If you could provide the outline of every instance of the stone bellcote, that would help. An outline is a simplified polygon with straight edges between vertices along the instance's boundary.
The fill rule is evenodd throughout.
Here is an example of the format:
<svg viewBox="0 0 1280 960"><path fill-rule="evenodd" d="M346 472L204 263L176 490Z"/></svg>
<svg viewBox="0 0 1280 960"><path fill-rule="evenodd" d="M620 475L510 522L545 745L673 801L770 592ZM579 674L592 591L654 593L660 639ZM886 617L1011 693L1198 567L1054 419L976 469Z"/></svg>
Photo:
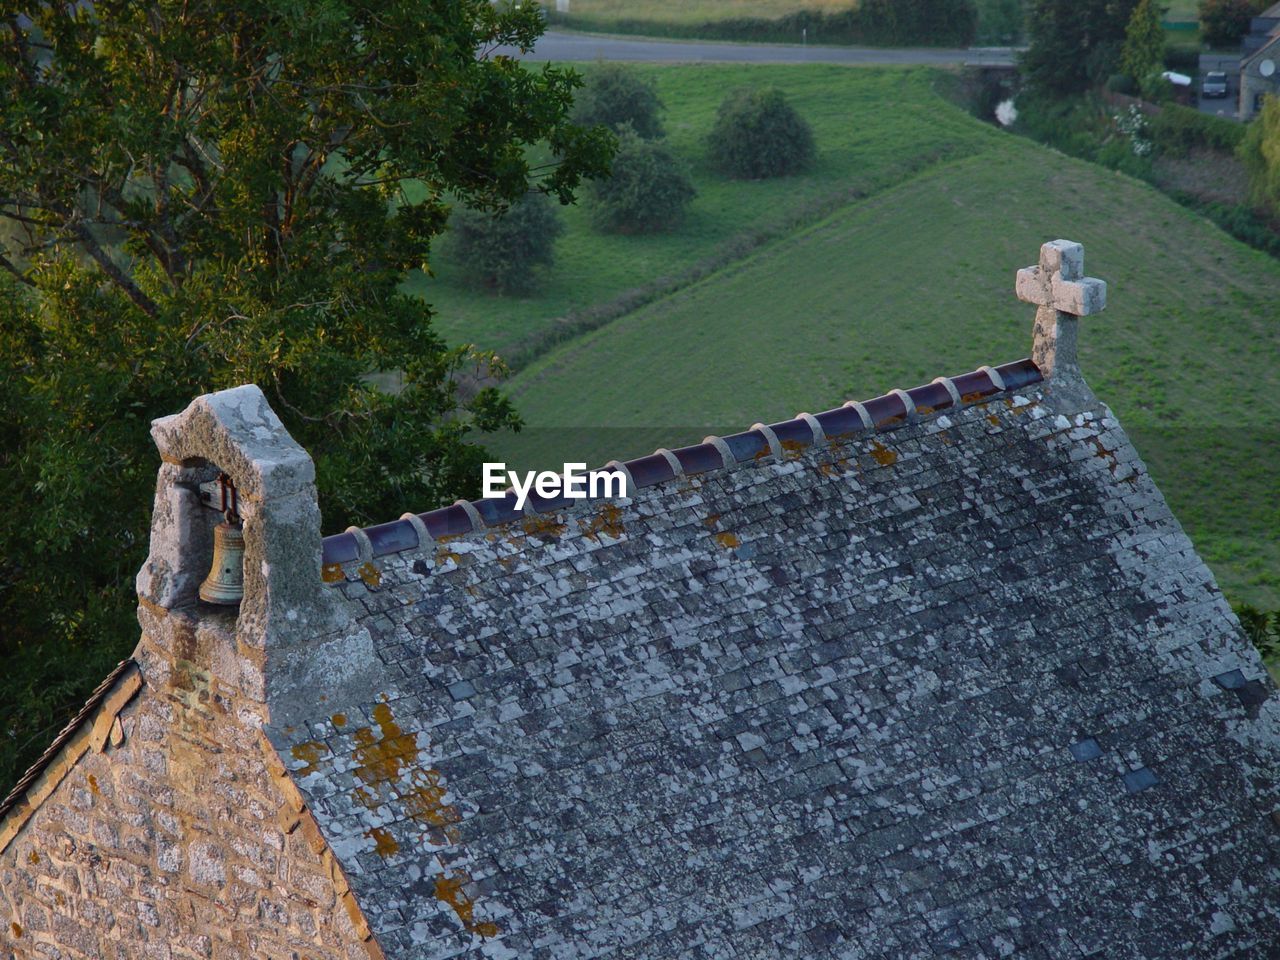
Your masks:
<svg viewBox="0 0 1280 960"><path fill-rule="evenodd" d="M320 579L320 519L311 458L286 430L257 385L246 385L198 397L181 413L153 421L151 432L161 457L152 518L149 555L136 580L141 612L162 617L170 614L188 626L187 635L213 637L212 643L234 644L234 651L205 651L212 661L227 653L244 653L248 669L237 668L237 679L247 692L263 692L262 668L269 647L290 646L316 634L327 620ZM245 539L244 598L237 608L216 608L199 601L197 592L212 559L212 528L222 517L200 500L199 485L215 478L225 472L236 486Z"/></svg>

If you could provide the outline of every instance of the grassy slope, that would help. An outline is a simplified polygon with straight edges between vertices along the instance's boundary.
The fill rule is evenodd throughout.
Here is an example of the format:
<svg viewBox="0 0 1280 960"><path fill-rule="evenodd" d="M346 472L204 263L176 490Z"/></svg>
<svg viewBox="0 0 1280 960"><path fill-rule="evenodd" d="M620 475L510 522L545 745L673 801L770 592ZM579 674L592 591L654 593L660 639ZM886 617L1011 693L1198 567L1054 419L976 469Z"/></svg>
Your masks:
<svg viewBox="0 0 1280 960"><path fill-rule="evenodd" d="M1011 296L1013 268L1032 261L1042 240L1061 235L1085 242L1090 270L1111 283L1111 306L1083 330L1083 365L1097 392L1116 409L1175 510L1232 596L1268 606L1280 604L1280 546L1274 537L1280 515L1280 376L1275 367L1280 331L1273 319L1280 264L1240 244L1142 184L982 127L915 86L904 93L935 115L944 138L971 122L981 154L954 161L834 213L828 219L692 286L555 351L510 384L532 429L497 446L513 467L535 467L569 459L597 462L697 440L703 435L816 409L1027 354L1031 311ZM853 129L875 129L864 104L851 108ZM923 149L933 141L927 130L916 134Z"/></svg>
<svg viewBox="0 0 1280 960"><path fill-rule="evenodd" d="M523 341L553 328L557 317L608 300L641 283L678 272L713 254L736 236L786 218L804 206L830 206L854 188L870 192L909 176L902 161L917 151L930 156L971 154L988 146L999 133L975 123L958 110L943 108L931 89L932 75L925 70L883 71L830 67L731 66L648 67L668 108L666 124L670 145L690 163L699 195L679 232L646 236L607 236L589 230L586 210L576 206L562 210L568 230L557 246L557 264L537 298L475 296L459 284L457 273L443 254L434 259L435 278L417 277L410 284L438 308L437 327L450 342L476 341L482 347L507 352ZM802 177L760 182L727 181L713 174L704 163L703 139L725 94L740 85L777 83L812 124L822 154L814 170Z"/></svg>

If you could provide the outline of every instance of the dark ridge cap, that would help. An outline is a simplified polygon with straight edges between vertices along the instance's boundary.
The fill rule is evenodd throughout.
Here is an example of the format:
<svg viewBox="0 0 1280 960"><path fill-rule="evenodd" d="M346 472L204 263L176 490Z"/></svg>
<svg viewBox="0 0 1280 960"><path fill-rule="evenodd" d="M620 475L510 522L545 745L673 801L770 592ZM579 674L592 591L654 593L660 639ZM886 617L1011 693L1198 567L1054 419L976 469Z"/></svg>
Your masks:
<svg viewBox="0 0 1280 960"><path fill-rule="evenodd" d="M138 667L135 660L127 659L120 662L94 690L81 708L59 733L48 747L23 775L0 804L0 820L4 819L17 805L44 770L48 768L58 754L112 690L119 679L132 668Z"/></svg>
<svg viewBox="0 0 1280 960"><path fill-rule="evenodd" d="M736 462L741 463L749 462L769 455L770 449L767 437L762 431L752 429L722 438Z"/></svg>
<svg viewBox="0 0 1280 960"><path fill-rule="evenodd" d="M861 403L852 403L812 416L824 436L817 436L808 419L801 416L670 451L670 457L658 452L624 462L636 489L647 488L682 476L692 476L727 469L721 447L740 465L773 457L772 440L784 451L796 451L824 442L841 441L868 432L866 416L875 432L892 429L939 411L954 408L957 396L961 407L984 401L999 393L1014 392L1045 379L1033 360L1026 358L993 368L987 367L953 378L944 378L904 391L894 391ZM527 515L515 510L515 493L508 491L498 497L476 499L466 506L458 504L416 515L433 539L464 535L503 525ZM417 528L407 518L364 529L375 557L428 546L420 542ZM322 539L324 565L351 563L361 558L360 542L348 531ZM531 493L525 511L553 512L569 504L567 499L544 500ZM677 475L672 460L682 468ZM903 398L915 405L910 410Z"/></svg>
<svg viewBox="0 0 1280 960"><path fill-rule="evenodd" d="M689 476L724 469L724 460L719 450L710 441L699 444L681 448L672 451L680 462L684 475Z"/></svg>

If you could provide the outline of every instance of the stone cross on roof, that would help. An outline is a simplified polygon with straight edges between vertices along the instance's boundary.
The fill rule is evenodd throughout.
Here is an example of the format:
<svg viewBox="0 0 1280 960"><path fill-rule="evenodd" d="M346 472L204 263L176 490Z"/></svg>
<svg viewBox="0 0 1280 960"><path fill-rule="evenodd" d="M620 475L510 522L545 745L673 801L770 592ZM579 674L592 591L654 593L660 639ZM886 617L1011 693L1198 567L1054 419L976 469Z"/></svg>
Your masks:
<svg viewBox="0 0 1280 960"><path fill-rule="evenodd" d="M1018 299L1038 305L1035 321L1032 358L1046 378L1080 377L1077 358L1077 330L1079 317L1097 313L1104 309L1106 300L1106 284L1102 280L1083 276L1083 248L1081 244L1061 239L1042 244L1038 265L1020 269L1015 280Z"/></svg>

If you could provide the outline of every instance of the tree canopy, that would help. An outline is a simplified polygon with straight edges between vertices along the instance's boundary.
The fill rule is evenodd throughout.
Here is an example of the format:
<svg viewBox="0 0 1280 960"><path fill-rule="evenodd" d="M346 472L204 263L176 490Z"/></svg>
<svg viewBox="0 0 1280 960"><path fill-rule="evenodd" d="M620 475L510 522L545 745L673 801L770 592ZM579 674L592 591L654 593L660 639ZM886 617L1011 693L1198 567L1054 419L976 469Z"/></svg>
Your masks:
<svg viewBox="0 0 1280 960"><path fill-rule="evenodd" d="M1274 217L1280 217L1280 96L1266 96L1263 101L1262 109L1248 125L1238 151L1248 173L1252 200Z"/></svg>
<svg viewBox="0 0 1280 960"><path fill-rule="evenodd" d="M147 432L150 419L182 409L195 394L251 381L262 387L290 431L313 454L327 529L423 510L476 489L482 453L475 435L519 422L509 402L494 389L460 391L464 370L501 371L500 360L443 343L431 329L429 305L400 291L407 271L429 267L432 239L444 229L450 202L500 210L534 186L567 203L583 178L607 173L612 137L569 120L577 74L551 65L535 70L491 51L505 43L527 51L543 28L540 10L475 0L98 0L40 5L6 15L0 52L0 401L6 406L0 449L0 488L9 506L0 522L0 656L28 688L71 703L99 677L82 675L87 649L125 651L134 639L132 576L144 557L156 457ZM8 689L0 689L0 753L23 739L41 740L39 725L57 717ZM384 393L369 376L380 370L400 371L404 389Z"/></svg>
<svg viewBox="0 0 1280 960"><path fill-rule="evenodd" d="M670 230L679 224L696 194L687 166L664 142L644 139L627 123L618 128L619 143L610 177L594 181L590 189L592 222L602 231L641 232Z"/></svg>
<svg viewBox="0 0 1280 960"><path fill-rule="evenodd" d="M1202 41L1214 48L1228 48L1236 46L1249 29L1251 19L1271 4L1271 0L1200 0L1198 7Z"/></svg>
<svg viewBox="0 0 1280 960"><path fill-rule="evenodd" d="M1053 96L1067 96L1106 80L1118 64L1128 24L1138 0L1033 0L1027 19L1029 47L1021 58L1021 69L1029 85L1039 92Z"/></svg>
<svg viewBox="0 0 1280 960"><path fill-rule="evenodd" d="M643 74L633 65L614 62L598 62L591 67L586 74L583 88L575 98L573 119L582 125L601 124L615 130L627 124L640 137L654 139L664 135L661 117L664 107L658 94L655 78L650 74Z"/></svg>
<svg viewBox="0 0 1280 960"><path fill-rule="evenodd" d="M1166 44L1158 7L1152 0L1139 0L1130 17L1126 30L1121 57L1121 68L1141 89L1147 89L1159 75L1163 67Z"/></svg>
<svg viewBox="0 0 1280 960"><path fill-rule="evenodd" d="M448 258L455 262L461 275L471 284L502 294L525 294L533 292L541 279L541 269L553 265L555 242L564 229L555 206L543 193L533 191L504 211L496 212L463 207L454 211L446 244Z"/></svg>
<svg viewBox="0 0 1280 960"><path fill-rule="evenodd" d="M793 174L808 168L815 159L816 149L811 126L790 103L779 87L744 87L731 92L720 105L715 122L707 137L708 155L712 166L728 176L755 179Z"/></svg>

